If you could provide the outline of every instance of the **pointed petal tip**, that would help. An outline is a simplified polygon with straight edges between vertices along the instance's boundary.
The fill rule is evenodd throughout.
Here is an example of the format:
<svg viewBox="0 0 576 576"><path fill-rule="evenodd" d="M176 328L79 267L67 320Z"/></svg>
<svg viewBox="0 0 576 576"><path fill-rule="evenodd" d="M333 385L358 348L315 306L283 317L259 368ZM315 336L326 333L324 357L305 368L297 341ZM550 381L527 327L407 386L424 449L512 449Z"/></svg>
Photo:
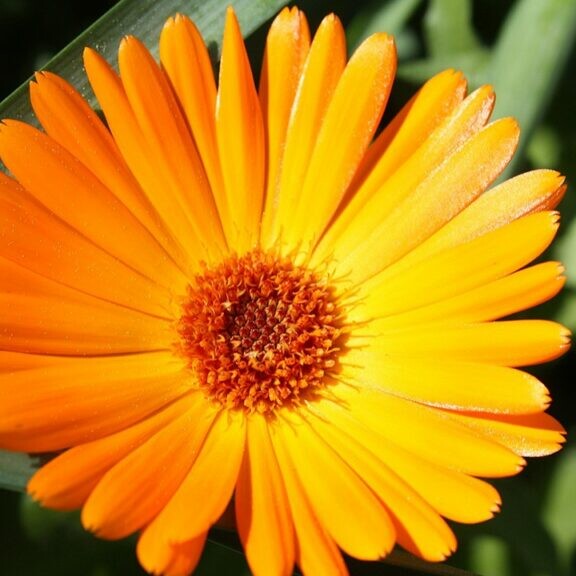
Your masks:
<svg viewBox="0 0 576 576"><path fill-rule="evenodd" d="M162 27L162 33L164 33L169 30L173 29L179 20L180 13L177 13L167 18L164 23Z"/></svg>
<svg viewBox="0 0 576 576"><path fill-rule="evenodd" d="M572 339L572 335L571 331L567 328L561 325L560 330L560 334L561 344L563 351L562 353L566 352L571 346Z"/></svg>
<svg viewBox="0 0 576 576"><path fill-rule="evenodd" d="M524 458L519 456L518 458L518 462L516 467L515 474L518 474L523 471L527 464L527 462Z"/></svg>
<svg viewBox="0 0 576 576"><path fill-rule="evenodd" d="M466 77L462 70L452 68L448 68L439 72L426 81L423 85L436 84L443 84L445 83L449 85L461 86L461 88L465 94L468 82Z"/></svg>
<svg viewBox="0 0 576 576"><path fill-rule="evenodd" d="M163 32L174 29L174 28L191 23L193 24L192 20L186 15L180 12L177 12L166 20L163 26Z"/></svg>
<svg viewBox="0 0 576 576"><path fill-rule="evenodd" d="M228 25L228 22L235 22L237 26L238 24L238 18L233 6L229 5L226 10L226 25Z"/></svg>
<svg viewBox="0 0 576 576"><path fill-rule="evenodd" d="M504 117L494 121L494 124L499 123L505 133L516 140L516 146L520 135L521 129L518 121L513 117Z"/></svg>
<svg viewBox="0 0 576 576"><path fill-rule="evenodd" d="M88 68L92 65L94 65L100 61L104 61L102 57L93 47L87 46L83 49L82 56L85 69Z"/></svg>

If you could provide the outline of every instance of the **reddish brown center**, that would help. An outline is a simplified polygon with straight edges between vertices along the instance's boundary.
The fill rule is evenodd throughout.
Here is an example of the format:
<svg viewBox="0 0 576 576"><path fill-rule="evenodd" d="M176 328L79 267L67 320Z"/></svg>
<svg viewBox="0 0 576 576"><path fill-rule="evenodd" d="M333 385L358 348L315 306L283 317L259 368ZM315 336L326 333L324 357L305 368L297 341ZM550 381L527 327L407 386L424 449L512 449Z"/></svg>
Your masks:
<svg viewBox="0 0 576 576"><path fill-rule="evenodd" d="M342 321L333 288L307 268L293 265L291 261L255 251L240 257L233 257L212 269L206 269L190 286L180 322L181 349L199 378L200 386L214 399L227 408L270 413L280 406L294 406L318 396L336 370L342 343Z"/></svg>

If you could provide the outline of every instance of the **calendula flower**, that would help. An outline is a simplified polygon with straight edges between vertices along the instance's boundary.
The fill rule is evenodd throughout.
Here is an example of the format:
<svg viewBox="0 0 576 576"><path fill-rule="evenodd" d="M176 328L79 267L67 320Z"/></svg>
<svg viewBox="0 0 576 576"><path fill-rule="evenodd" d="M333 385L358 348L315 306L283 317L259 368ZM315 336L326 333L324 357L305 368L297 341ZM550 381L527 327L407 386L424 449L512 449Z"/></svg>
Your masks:
<svg viewBox="0 0 576 576"><path fill-rule="evenodd" d="M346 574L341 552L366 561L382 558L397 544L428 561L443 560L457 547L446 519L469 524L489 519L500 507L498 492L482 478L513 476L526 464L523 458L556 452L563 440L562 427L545 412L551 400L543 383L517 367L548 361L567 351L569 335L563 327L545 320L500 319L550 299L563 286L562 265L551 261L528 266L552 241L559 222L553 209L565 190L560 174L539 169L492 186L514 153L519 129L511 118L488 123L495 97L487 85L467 95L463 75L450 70L433 77L382 131L378 130L396 70L394 41L384 33L369 37L347 61L344 31L336 16L326 17L312 39L303 13L285 8L269 30L260 83L256 88L234 12L227 13L218 84L200 34L189 19L179 15L167 21L160 39L160 67L137 38L124 38L119 50L119 75L92 49L85 50L85 69L106 120L106 125L72 87L53 73L39 73L31 86L31 102L43 130L9 119L0 128L0 157L12 175L0 177L2 317L0 335L0 445L8 450L57 454L29 481L28 492L45 506L64 510L82 508L82 524L102 538L117 539L139 532L137 554L144 568L153 574L182 575L194 570L209 530L231 505L252 572L262 576L289 575L296 563L306 575Z"/></svg>

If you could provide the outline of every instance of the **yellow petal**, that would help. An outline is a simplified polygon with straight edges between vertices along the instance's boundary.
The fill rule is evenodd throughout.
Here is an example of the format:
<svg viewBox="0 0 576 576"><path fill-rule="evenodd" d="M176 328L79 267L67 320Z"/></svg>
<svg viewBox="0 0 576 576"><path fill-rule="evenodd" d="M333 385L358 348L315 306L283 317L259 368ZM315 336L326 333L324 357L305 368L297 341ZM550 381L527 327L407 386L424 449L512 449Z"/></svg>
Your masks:
<svg viewBox="0 0 576 576"><path fill-rule="evenodd" d="M229 245L241 252L255 247L260 233L260 222L263 206L265 178L265 148L263 120L259 100L239 25L233 9L229 8L227 12L220 67L219 85L216 108L216 125L218 148L221 160L228 212L223 219Z"/></svg>
<svg viewBox="0 0 576 576"><path fill-rule="evenodd" d="M431 505L439 514L452 520L468 523L480 522L492 517L499 508L500 498L496 490L489 484L455 470L438 465L435 460L436 451L427 453L424 458L397 445L394 438L388 438L379 434L372 428L364 425L350 414L345 406L341 407L329 401L323 401L315 410L323 424L323 428L335 429L328 422L335 424L341 434L345 432L355 446L357 442L392 471L418 495ZM385 494L382 501L387 505L389 499Z"/></svg>
<svg viewBox="0 0 576 576"><path fill-rule="evenodd" d="M367 385L397 396L425 404L451 410L462 410L511 414L522 414L538 412L546 409L550 402L548 391L536 378L524 372L505 367L467 362L456 362L449 359L437 360L433 358L422 360L407 360L384 356L378 348L368 346L361 349L352 351L345 357L345 362L355 365L356 379Z"/></svg>
<svg viewBox="0 0 576 576"><path fill-rule="evenodd" d="M369 175L373 181L383 181L409 158L461 103L466 93L466 81L462 73L452 70L446 70L436 75L425 83L422 87L382 131L369 148L356 174L350 192L355 192ZM360 195L354 204L364 202ZM368 193L368 187L363 187L363 195Z"/></svg>
<svg viewBox="0 0 576 576"><path fill-rule="evenodd" d="M353 468L349 467L328 444L311 429L308 423L301 419L294 419L292 423L278 426L276 432L277 442L282 443L310 503L318 519L341 549L355 558L373 560L384 557L392 548L395 540L395 531L387 513L373 493Z"/></svg>
<svg viewBox="0 0 576 576"><path fill-rule="evenodd" d="M334 255L342 272L348 272L353 280L360 282L379 272L409 252L429 237L480 195L495 179L509 162L518 141L518 125L510 119L503 119L493 123L473 136L455 152L410 187L409 193L386 214L367 203L357 217L334 242ZM385 197L385 189L402 176L402 172L397 172L379 192L377 199ZM406 180L397 183L401 190L406 191Z"/></svg>
<svg viewBox="0 0 576 576"><path fill-rule="evenodd" d="M406 328L416 325L438 324L442 325L472 323L495 320L545 302L557 294L565 284L564 267L555 262L547 262L530 267L450 298L388 317L379 322L380 327L389 330L396 328Z"/></svg>
<svg viewBox="0 0 576 576"><path fill-rule="evenodd" d="M552 170L534 170L508 180L488 190L425 241L395 265L399 268L409 268L419 261L429 258L439 252L473 240L491 232L529 214L551 210L561 199L565 190L564 177Z"/></svg>
<svg viewBox="0 0 576 576"><path fill-rule="evenodd" d="M524 415L504 415L496 417L474 414L454 414L455 419L496 442L500 443L517 454L528 457L536 457L548 455L557 452L565 441L565 432L562 426L551 416L545 413Z"/></svg>
<svg viewBox="0 0 576 576"><path fill-rule="evenodd" d="M400 130L397 136L400 140L398 148L394 146L396 138L395 134L390 144L390 161L386 149L362 182L354 182L358 189L350 191L349 203L343 208L321 241L315 261L319 261L334 251L334 244L341 241L340 236L346 238L356 246L363 237L387 218L403 203L412 202L412 196L424 182L431 178L451 171L454 160L447 162L454 156L457 161L461 156L456 152L484 126L489 117L494 99L493 91L488 87L483 87L472 94L453 110L418 147L412 147L408 155L404 131ZM422 195L426 189L428 196L433 198L434 191L423 188L418 194ZM362 221L365 227L357 233L358 221ZM457 191L461 182L450 189L453 194ZM355 229L356 237L347 231L351 226ZM412 131L412 121L407 128L409 135ZM444 209L451 204L438 203ZM409 113L407 120L413 118Z"/></svg>
<svg viewBox="0 0 576 576"><path fill-rule="evenodd" d="M366 315L373 317L379 317L396 314L444 300L482 286L516 271L536 258L550 245L558 229L557 213L545 212L530 215L471 241L437 253L408 267L399 262L398 266L393 265L374 278L362 285L358 297L362 299L362 306L359 312L364 314L363 319L357 312L351 315L350 320L366 319Z"/></svg>
<svg viewBox="0 0 576 576"><path fill-rule="evenodd" d="M357 389L350 388L339 390L338 395L346 405L352 416L368 428L373 430L394 444L426 460L433 459L436 465L475 476L492 477L503 477L517 474L524 465L524 460L494 441L488 440L457 421L448 414L437 409L424 406L359 384ZM442 447L430 454L431 446Z"/></svg>
<svg viewBox="0 0 576 576"><path fill-rule="evenodd" d="M382 354L397 358L427 359L440 358L447 360L493 364L505 366L521 366L537 364L555 359L565 353L570 346L569 331L561 325L546 320L512 320L489 323L439 326L428 326L386 331L385 329L379 330L379 324L376 320L370 326L377 334L377 338L372 345L378 348Z"/></svg>
<svg viewBox="0 0 576 576"><path fill-rule="evenodd" d="M432 507L400 477L377 456L371 452L356 438L344 433L345 423L334 419L328 423L322 418L310 420L311 426L324 441L354 470L379 498L391 516L398 542L425 559L432 561L443 560L456 549L456 540L451 530Z"/></svg>
<svg viewBox="0 0 576 576"><path fill-rule="evenodd" d="M295 560L295 542L293 525L283 481L268 431L268 422L260 415L252 415L247 421L247 444L235 494L236 516L239 533L252 573L263 576L274 574L281 576L288 576L292 573Z"/></svg>
<svg viewBox="0 0 576 576"><path fill-rule="evenodd" d="M391 89L396 69L396 53L393 39L385 34L375 34L362 43L352 56L339 80L331 100L328 105L309 163L308 169L295 205L292 209L292 225L286 229L284 238L294 247L300 242L303 246L312 245L316 242L336 210L371 140L380 120Z"/></svg>
<svg viewBox="0 0 576 576"><path fill-rule="evenodd" d="M314 37L303 69L289 121L277 192L277 203L264 220L265 226L262 235L262 243L265 248L269 248L290 231L293 221L292 215L294 206L299 199L310 161L320 128L337 84L346 64L346 47L345 34L340 20L335 15L329 15L323 19Z"/></svg>

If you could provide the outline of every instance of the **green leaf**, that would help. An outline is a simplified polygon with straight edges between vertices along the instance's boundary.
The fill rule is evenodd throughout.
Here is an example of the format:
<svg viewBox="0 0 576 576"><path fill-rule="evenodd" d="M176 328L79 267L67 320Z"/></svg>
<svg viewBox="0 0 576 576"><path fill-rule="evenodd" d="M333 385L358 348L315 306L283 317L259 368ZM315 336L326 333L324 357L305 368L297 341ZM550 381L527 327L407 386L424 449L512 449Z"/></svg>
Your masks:
<svg viewBox="0 0 576 576"><path fill-rule="evenodd" d="M82 68L82 51L85 46L91 46L98 50L108 61L115 64L118 45L122 37L128 34L135 35L148 45L153 54L157 56L157 47L160 31L166 19L177 12L187 14L195 21L210 48L214 51L220 44L226 7L233 6L239 19L244 35L250 34L271 17L283 6L289 2L285 0L211 0L207 3L203 0L122 0L52 59L48 63L45 68L54 72L65 78L90 100L91 92ZM36 123L28 102L28 81L0 104L0 118L16 118L31 123Z"/></svg>
<svg viewBox="0 0 576 576"><path fill-rule="evenodd" d="M400 549L395 549L385 558L380 563L385 564L387 568L381 571L377 571L372 568L367 574L374 575L381 574L381 576L422 576L426 575L439 576L474 576L471 572L444 563L428 562Z"/></svg>
<svg viewBox="0 0 576 576"><path fill-rule="evenodd" d="M399 53L402 57L407 57L408 53L412 52L415 45L415 38L409 34L405 27L409 19L421 3L421 0L393 0L384 3L380 0L375 0L358 11L347 28L347 38L350 52L366 38L375 32L384 32L394 35Z"/></svg>
<svg viewBox="0 0 576 576"><path fill-rule="evenodd" d="M199 564L195 572L199 576L219 576L223 574L233 574L236 576L250 576L251 573L246 561L245 555L241 547L238 548L220 543L216 539L209 537L207 542Z"/></svg>
<svg viewBox="0 0 576 576"><path fill-rule="evenodd" d="M415 84L422 84L437 73L447 69L453 69L460 70L466 77L471 88L476 87L481 84L486 76L486 69L490 63L488 50L477 50L472 52L456 53L449 55L443 55L430 59L423 59L414 61L399 65L398 77Z"/></svg>
<svg viewBox="0 0 576 576"><path fill-rule="evenodd" d="M563 452L557 463L549 484L545 501L543 517L544 521L554 538L566 573L568 573L571 559L576 551L576 523L574 519L576 498L576 446L572 445Z"/></svg>
<svg viewBox="0 0 576 576"><path fill-rule="evenodd" d="M37 469L39 465L38 459L26 454L0 450L0 488L3 488L16 491L24 491L28 480Z"/></svg>
<svg viewBox="0 0 576 576"><path fill-rule="evenodd" d="M508 576L511 572L511 565L510 552L509 548L504 540L491 535L486 535L482 534L472 540L469 547L469 561L472 568L476 573L484 575L495 574L499 576Z"/></svg>
<svg viewBox="0 0 576 576"><path fill-rule="evenodd" d="M560 322L573 332L576 331L576 290L565 288L562 295L561 304L559 309L555 316L555 320Z"/></svg>
<svg viewBox="0 0 576 576"><path fill-rule="evenodd" d="M551 127L544 124L537 125L535 130L527 144L526 155L533 167L540 167L555 168L560 165L562 153L562 142L559 133Z"/></svg>
<svg viewBox="0 0 576 576"><path fill-rule="evenodd" d="M527 480L514 478L495 482L496 486L502 497L503 505L502 512L491 520L486 530L492 537L500 537L508 546L509 551L523 567L523 574L527 575L548 574L559 574L559 560L552 536L541 518L534 487ZM500 557L498 561L503 562L504 558Z"/></svg>
<svg viewBox="0 0 576 576"><path fill-rule="evenodd" d="M514 5L507 19L493 52L493 58L486 72L486 81L494 85L497 95L495 117L512 116L518 120L523 131L521 146L526 143L529 135L539 121L553 93L572 47L576 33L576 2L572 0L519 0ZM509 175L513 168L509 166L506 174Z"/></svg>
<svg viewBox="0 0 576 576"><path fill-rule="evenodd" d="M445 56L453 56L454 54L478 51L481 47L472 25L472 4L470 0L432 0L424 18L424 29L428 51L433 58Z"/></svg>
<svg viewBox="0 0 576 576"><path fill-rule="evenodd" d="M429 5L423 20L423 25L427 54L426 58L404 63L401 62L398 74L402 79L415 84L421 84L436 74L446 69L457 69L464 73L470 85L474 87L482 83L489 60L489 52L479 41L474 30L472 20L472 4L470 0L433 0Z"/></svg>
<svg viewBox="0 0 576 576"><path fill-rule="evenodd" d="M559 258L566 267L567 286L572 289L576 289L576 219L573 219L568 225L564 232L563 236L558 240L554 255Z"/></svg>

